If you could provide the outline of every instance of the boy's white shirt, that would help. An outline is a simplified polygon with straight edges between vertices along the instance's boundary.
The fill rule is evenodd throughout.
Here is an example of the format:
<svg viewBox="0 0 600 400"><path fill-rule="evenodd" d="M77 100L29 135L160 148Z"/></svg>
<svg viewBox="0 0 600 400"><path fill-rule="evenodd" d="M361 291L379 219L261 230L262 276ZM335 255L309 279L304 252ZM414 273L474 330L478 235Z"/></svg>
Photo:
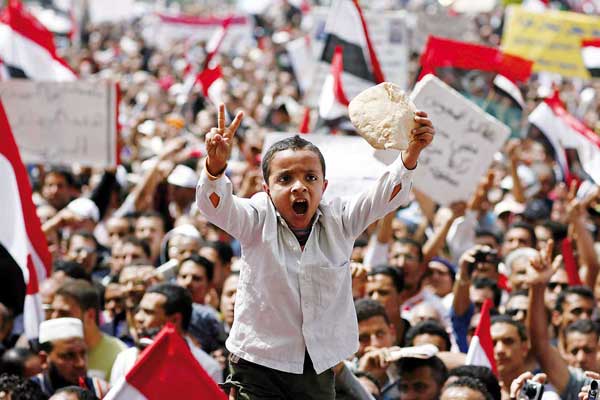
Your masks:
<svg viewBox="0 0 600 400"><path fill-rule="evenodd" d="M207 219L240 241L242 248L240 275L235 305L235 318L226 346L231 353L250 362L285 372L303 374L305 349L310 355L315 371L319 374L354 354L358 349L358 326L352 295L352 282L349 261L355 239L372 223L408 201L412 182L413 170L407 170L399 156L369 190L350 198L321 201L315 217L314 224L303 251L294 235L276 209L266 193L258 193L248 200L233 195L231 181L224 175L212 181L203 170L198 184L196 201L198 208ZM218 206L214 207L209 197L214 192L219 198ZM398 194L390 201L394 188L399 184L403 185Z"/></svg>

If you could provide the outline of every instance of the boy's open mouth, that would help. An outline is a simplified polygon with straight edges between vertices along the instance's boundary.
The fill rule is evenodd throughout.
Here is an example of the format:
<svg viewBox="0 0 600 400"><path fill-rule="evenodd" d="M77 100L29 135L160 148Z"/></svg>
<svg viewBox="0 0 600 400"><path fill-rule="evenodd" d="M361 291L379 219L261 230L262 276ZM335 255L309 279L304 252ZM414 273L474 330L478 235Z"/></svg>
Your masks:
<svg viewBox="0 0 600 400"><path fill-rule="evenodd" d="M294 200L292 204L292 208L294 212L298 215L305 215L308 210L308 201L306 200Z"/></svg>

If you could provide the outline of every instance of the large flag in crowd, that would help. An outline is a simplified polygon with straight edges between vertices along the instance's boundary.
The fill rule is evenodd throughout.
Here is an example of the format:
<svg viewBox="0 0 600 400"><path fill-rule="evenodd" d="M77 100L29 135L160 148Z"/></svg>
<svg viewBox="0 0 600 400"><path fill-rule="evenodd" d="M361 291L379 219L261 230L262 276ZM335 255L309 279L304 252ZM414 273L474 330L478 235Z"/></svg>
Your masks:
<svg viewBox="0 0 600 400"><path fill-rule="evenodd" d="M357 0L336 0L331 6L325 28L326 38L321 60L331 63L335 53L335 49L340 45L343 49L344 71L364 80L378 83L382 83L385 79L368 32L367 24Z"/></svg>
<svg viewBox="0 0 600 400"><path fill-rule="evenodd" d="M49 275L51 270L51 257L32 198L32 190L5 112L0 101L0 194L0 222L0 245L5 248L21 269L24 280L27 285L24 309L25 331L28 338L37 338L39 324L44 318L39 291L39 283Z"/></svg>
<svg viewBox="0 0 600 400"><path fill-rule="evenodd" d="M323 85L319 101L319 116L325 120L333 120L348 116L348 108L349 102L343 89L342 74L344 66L343 59L343 49L339 45L335 50L334 56L332 60L330 73L326 78Z"/></svg>
<svg viewBox="0 0 600 400"><path fill-rule="evenodd" d="M219 399L226 400L226 396L203 369L192 354L186 342L171 324L167 324L156 337L152 345L145 349L134 366L122 381L115 385L107 395L104 400L158 400L169 399L188 400Z"/></svg>
<svg viewBox="0 0 600 400"><path fill-rule="evenodd" d="M77 79L76 75L66 62L57 55L52 33L48 30L26 10L20 0L10 0L0 15L0 57L11 78L29 78L35 80L68 81Z"/></svg>
<svg viewBox="0 0 600 400"><path fill-rule="evenodd" d="M562 170L565 178L569 176L569 166L565 150L572 149L576 151L583 170L593 179L596 184L600 184L600 137L575 117L567 111L556 90L553 95L547 98L536 107L529 117L529 122L540 129L554 149L556 159Z"/></svg>

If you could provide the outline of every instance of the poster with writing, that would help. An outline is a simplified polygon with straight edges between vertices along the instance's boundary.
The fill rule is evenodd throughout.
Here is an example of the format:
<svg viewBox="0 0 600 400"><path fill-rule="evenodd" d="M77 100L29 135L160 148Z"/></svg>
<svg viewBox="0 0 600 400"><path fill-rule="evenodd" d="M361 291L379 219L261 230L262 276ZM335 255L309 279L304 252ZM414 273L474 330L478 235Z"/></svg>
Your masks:
<svg viewBox="0 0 600 400"><path fill-rule="evenodd" d="M402 11L385 11L365 10L364 13L371 39L386 80L398 84L401 88L406 88L408 84L408 74L409 66L408 60L410 44L407 26L406 13ZM324 31L329 9L321 7L314 7L309 15L310 27L310 39L313 55L313 60L316 64L312 72L312 85L307 95L307 103L311 106L317 106L321 90L326 77L330 70L330 64L320 61L324 45L325 36ZM346 94L350 100L356 95L374 84L344 72L343 77L343 85Z"/></svg>
<svg viewBox="0 0 600 400"><path fill-rule="evenodd" d="M367 143L362 137L352 136L310 134L301 136L316 145L323 154L326 164L326 177L329 182L324 198L343 197L355 195L369 188L385 170L387 165L391 164L399 155L399 150L376 150ZM266 135L263 150L263 156L271 145L277 141L294 135L297 133L271 133Z"/></svg>
<svg viewBox="0 0 600 400"><path fill-rule="evenodd" d="M441 205L447 205L457 201L467 201L491 163L494 153L499 150L510 134L510 129L433 75L426 75L415 87L411 95L417 108L427 112L437 132L432 144L423 151L419 159L419 164L414 176L414 186Z"/></svg>
<svg viewBox="0 0 600 400"><path fill-rule="evenodd" d="M105 81L46 82L25 80L8 80L0 83L0 98L3 104L24 163L49 163L61 165L69 165L76 163L86 166L106 167L116 164L117 132L116 85Z"/></svg>
<svg viewBox="0 0 600 400"><path fill-rule="evenodd" d="M583 64L581 53L581 39L600 38L600 17L570 12L552 10L543 12L534 12L518 6L509 6L506 11L506 19L502 39L502 50L507 53L517 55L534 61L533 72L543 71L556 73L570 77L589 78L589 74Z"/></svg>

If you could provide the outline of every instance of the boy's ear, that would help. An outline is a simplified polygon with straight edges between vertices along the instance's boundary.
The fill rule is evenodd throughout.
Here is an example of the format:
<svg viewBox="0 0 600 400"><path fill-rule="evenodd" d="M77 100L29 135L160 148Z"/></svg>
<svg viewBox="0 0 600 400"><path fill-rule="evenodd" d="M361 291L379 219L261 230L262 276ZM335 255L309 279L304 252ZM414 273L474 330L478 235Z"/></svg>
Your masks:
<svg viewBox="0 0 600 400"><path fill-rule="evenodd" d="M324 179L323 188L323 192L321 193L324 193L327 188L328 184L328 180L326 179Z"/></svg>
<svg viewBox="0 0 600 400"><path fill-rule="evenodd" d="M263 182L262 186L264 191L270 196L270 193L269 188L266 182L263 181Z"/></svg>

